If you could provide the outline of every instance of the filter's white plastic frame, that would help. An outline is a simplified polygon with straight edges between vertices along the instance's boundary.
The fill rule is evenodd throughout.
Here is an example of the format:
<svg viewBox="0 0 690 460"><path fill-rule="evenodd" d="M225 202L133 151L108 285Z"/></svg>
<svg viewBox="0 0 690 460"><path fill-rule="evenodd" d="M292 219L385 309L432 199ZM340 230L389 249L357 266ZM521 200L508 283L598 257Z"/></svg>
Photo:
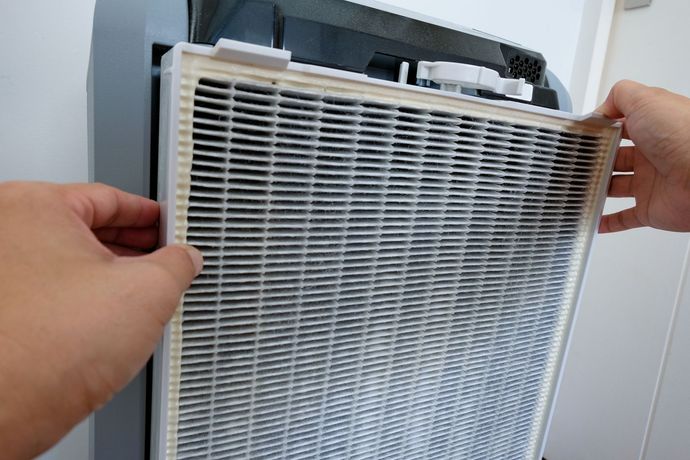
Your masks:
<svg viewBox="0 0 690 460"><path fill-rule="evenodd" d="M511 101L488 100L453 92L448 92L401 83L370 78L365 75L311 65L291 62L291 52L230 40L222 39L214 47L186 43L179 43L164 56L161 67L159 163L158 186L158 198L161 206L160 233L161 246L175 242L176 191L178 186L178 170L177 153L180 106L181 66L183 55L190 54L265 68L298 72L303 74L342 80L362 82L374 87L393 89L463 100L489 108L494 107L514 109L523 113L544 116L557 120L579 122L617 128L617 133L612 140L602 181L606 183L596 185L602 190L595 203L595 215L602 215L608 182L614 158L614 153L620 141L620 125L595 114L578 115ZM164 460L167 454L168 398L170 379L170 361L171 329L169 324L154 354L153 364L152 418L151 437L151 459ZM592 237L585 247L587 256L576 283L575 305L571 306L564 339L555 369L556 374L546 404L547 409L546 420L540 433L538 459L542 456L564 365L585 276L591 255ZM595 234L599 221L595 218L590 224L589 231Z"/></svg>

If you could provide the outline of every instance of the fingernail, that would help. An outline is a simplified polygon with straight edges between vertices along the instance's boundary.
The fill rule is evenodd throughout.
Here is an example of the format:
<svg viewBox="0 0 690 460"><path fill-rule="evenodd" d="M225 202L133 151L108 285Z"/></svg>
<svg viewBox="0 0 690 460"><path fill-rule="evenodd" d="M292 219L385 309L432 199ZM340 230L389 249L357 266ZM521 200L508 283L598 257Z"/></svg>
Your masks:
<svg viewBox="0 0 690 460"><path fill-rule="evenodd" d="M197 276L202 271L204 263L203 256L201 252L192 246L186 245L185 247L190 257L193 262Z"/></svg>

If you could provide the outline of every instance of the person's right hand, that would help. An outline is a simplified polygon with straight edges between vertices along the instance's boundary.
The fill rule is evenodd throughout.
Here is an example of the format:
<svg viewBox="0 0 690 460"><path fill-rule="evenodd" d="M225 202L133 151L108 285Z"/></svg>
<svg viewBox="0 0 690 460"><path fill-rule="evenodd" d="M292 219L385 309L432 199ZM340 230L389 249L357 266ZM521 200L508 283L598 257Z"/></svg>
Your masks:
<svg viewBox="0 0 690 460"><path fill-rule="evenodd" d="M633 142L634 146L619 148L614 167L614 173L608 192L608 197L635 197L635 206L613 214L603 216L599 228L600 233L615 232L644 226L673 231L690 231L690 99L659 88L648 87L639 83L623 80L614 85L605 102L596 110L606 117L623 120L623 136Z"/></svg>

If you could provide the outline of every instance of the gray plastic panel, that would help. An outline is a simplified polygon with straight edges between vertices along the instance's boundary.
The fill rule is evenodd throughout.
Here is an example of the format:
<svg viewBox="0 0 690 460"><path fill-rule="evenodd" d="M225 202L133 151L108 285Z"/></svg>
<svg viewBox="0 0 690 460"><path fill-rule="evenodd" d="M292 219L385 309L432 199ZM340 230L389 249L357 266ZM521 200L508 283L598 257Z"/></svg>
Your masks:
<svg viewBox="0 0 690 460"><path fill-rule="evenodd" d="M130 192L148 196L150 189L150 174L152 59L153 45L171 46L188 38L187 5L186 0L98 0L95 7L88 84L89 180L113 185ZM99 460L119 459L138 460L147 458L147 380L145 369L108 404L94 415L92 430L93 457Z"/></svg>

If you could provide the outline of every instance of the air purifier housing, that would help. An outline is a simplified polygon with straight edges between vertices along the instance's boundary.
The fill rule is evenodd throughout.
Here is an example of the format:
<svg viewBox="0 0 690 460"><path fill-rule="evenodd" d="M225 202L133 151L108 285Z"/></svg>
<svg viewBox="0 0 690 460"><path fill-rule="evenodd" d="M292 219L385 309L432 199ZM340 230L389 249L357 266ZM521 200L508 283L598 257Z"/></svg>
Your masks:
<svg viewBox="0 0 690 460"><path fill-rule="evenodd" d="M516 103L571 110L568 96L539 53L508 41L426 18L386 11L385 7L335 0L256 1L246 0L212 1L206 0L96 0L87 92L88 108L89 180L107 183L133 193L156 198L158 186L158 146L160 68L162 56L178 42L215 44L221 37L292 51L291 61L362 74L388 82L397 81L402 62L409 63L408 84L422 84L432 89L441 87L434 82L416 82L416 64L421 61L443 61L481 66L498 73L501 78L522 78L535 89L534 101L512 100ZM92 418L93 456L100 459L149 459L152 420L153 366L151 361L135 380ZM477 97L509 99L482 89L466 89ZM326 47L314 49L312 37L327 36Z"/></svg>

